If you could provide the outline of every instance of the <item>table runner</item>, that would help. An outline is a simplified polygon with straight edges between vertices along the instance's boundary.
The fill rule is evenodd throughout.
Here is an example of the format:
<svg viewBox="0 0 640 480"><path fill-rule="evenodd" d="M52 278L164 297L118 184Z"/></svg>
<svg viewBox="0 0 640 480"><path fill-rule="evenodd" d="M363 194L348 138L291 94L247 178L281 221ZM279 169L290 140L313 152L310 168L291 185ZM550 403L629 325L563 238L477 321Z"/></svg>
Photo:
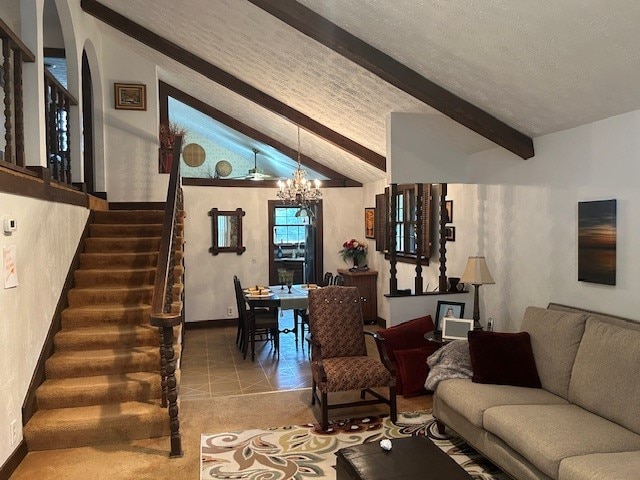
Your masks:
<svg viewBox="0 0 640 480"><path fill-rule="evenodd" d="M282 290L279 284L278 286L270 286L271 290L280 301L280 307L282 310L295 309L306 309L308 306L308 291L297 285L292 286L290 294L288 291L287 286Z"/></svg>

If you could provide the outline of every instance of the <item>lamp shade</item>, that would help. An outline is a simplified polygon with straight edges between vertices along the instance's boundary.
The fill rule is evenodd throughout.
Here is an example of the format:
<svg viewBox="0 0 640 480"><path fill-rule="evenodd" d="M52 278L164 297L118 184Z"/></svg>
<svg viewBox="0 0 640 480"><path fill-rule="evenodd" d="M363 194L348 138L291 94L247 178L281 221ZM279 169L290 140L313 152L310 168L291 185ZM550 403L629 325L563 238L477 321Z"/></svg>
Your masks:
<svg viewBox="0 0 640 480"><path fill-rule="evenodd" d="M468 261L465 269L460 279L461 282L465 283L478 285L483 284L496 284L488 268L485 257L481 256L473 256L468 258Z"/></svg>

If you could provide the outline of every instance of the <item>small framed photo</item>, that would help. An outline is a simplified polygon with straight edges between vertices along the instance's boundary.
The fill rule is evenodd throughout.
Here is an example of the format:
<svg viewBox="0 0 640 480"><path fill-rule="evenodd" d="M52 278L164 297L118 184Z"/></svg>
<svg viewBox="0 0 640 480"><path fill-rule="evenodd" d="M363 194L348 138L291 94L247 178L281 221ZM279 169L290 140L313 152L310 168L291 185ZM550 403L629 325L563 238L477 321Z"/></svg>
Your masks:
<svg viewBox="0 0 640 480"><path fill-rule="evenodd" d="M365 238L371 239L375 238L375 208L365 208Z"/></svg>
<svg viewBox="0 0 640 480"><path fill-rule="evenodd" d="M468 338L468 332L474 328L474 319L462 319L451 317L443 317L442 338L447 340L466 339Z"/></svg>
<svg viewBox="0 0 640 480"><path fill-rule="evenodd" d="M454 242L456 237L456 227L452 226L446 226L445 229L445 237L446 241L450 242Z"/></svg>
<svg viewBox="0 0 640 480"><path fill-rule="evenodd" d="M465 303L463 302L438 301L437 305L436 316L434 326L435 331L442 331L442 320L444 317L461 318L464 316Z"/></svg>
<svg viewBox="0 0 640 480"><path fill-rule="evenodd" d="M141 84L114 83L114 87L115 109L134 110L147 110L146 99L146 85Z"/></svg>
<svg viewBox="0 0 640 480"><path fill-rule="evenodd" d="M452 223L453 221L453 200L446 200L445 203L445 207L447 214L447 218L445 223Z"/></svg>

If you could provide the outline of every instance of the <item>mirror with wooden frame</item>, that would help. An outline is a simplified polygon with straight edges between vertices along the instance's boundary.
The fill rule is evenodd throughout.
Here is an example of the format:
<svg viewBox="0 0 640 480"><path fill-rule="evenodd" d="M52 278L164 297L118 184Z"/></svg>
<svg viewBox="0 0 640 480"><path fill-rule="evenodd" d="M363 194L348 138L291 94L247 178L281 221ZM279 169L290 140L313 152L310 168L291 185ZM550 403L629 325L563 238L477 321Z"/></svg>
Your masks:
<svg viewBox="0 0 640 480"><path fill-rule="evenodd" d="M231 252L241 255L247 249L242 244L242 217L246 214L240 207L233 211L222 211L212 207L208 214L212 217L212 246L208 249L213 255L217 255L218 253Z"/></svg>

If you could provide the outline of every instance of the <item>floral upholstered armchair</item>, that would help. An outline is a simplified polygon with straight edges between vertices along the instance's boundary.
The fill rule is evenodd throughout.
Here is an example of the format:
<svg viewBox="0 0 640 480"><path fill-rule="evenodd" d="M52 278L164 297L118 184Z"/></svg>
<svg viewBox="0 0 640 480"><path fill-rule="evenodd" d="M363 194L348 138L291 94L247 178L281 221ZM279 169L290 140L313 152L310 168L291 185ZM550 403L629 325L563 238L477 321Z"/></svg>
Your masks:
<svg viewBox="0 0 640 480"><path fill-rule="evenodd" d="M375 333L364 331L359 292L355 287L331 286L309 291L309 316L310 338L312 349L312 405L319 401L322 412L321 426L324 431L328 428L328 410L342 407L385 403L389 405L391 420L395 422L397 417L395 372L388 358L384 345L384 340ZM344 404L328 404L328 392L359 390L361 401ZM367 352L364 334L372 335L376 341L380 359L367 356ZM371 388L389 387L389 399L385 397ZM376 398L364 400L367 393Z"/></svg>

